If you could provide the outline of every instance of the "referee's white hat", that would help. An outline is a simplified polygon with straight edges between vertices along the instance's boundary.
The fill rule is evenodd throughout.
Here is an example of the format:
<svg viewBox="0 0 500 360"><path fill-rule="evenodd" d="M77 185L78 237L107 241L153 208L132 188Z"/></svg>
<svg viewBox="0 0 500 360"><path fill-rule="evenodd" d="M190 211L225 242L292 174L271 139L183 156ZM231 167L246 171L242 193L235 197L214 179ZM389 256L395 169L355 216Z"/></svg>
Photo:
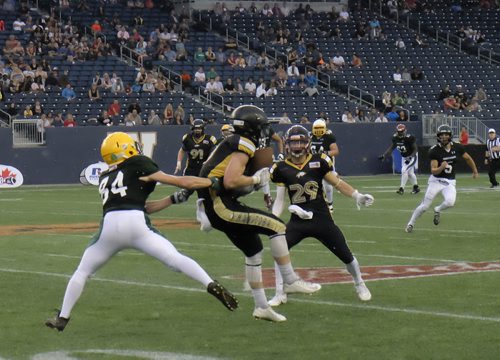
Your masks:
<svg viewBox="0 0 500 360"><path fill-rule="evenodd" d="M494 128L490 128L488 131L488 133L496 133L495 129Z"/></svg>

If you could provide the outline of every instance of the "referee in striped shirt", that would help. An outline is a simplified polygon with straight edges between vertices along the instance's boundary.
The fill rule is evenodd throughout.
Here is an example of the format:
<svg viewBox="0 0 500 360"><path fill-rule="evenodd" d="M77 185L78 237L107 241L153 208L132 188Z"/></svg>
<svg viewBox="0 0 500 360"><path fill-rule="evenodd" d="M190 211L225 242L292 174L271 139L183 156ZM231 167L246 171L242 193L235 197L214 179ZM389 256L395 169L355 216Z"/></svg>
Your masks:
<svg viewBox="0 0 500 360"><path fill-rule="evenodd" d="M490 187L493 188L500 186L496 178L496 173L500 168L500 138L496 134L495 129L491 128L488 131L487 149L486 154L485 164L489 166L488 174L491 185Z"/></svg>

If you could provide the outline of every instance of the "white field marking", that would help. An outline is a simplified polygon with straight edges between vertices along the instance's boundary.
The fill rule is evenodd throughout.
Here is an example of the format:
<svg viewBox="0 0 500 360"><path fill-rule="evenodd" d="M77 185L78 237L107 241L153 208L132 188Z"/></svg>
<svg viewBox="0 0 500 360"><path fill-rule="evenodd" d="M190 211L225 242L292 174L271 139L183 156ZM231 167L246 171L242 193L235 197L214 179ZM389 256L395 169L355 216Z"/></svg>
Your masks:
<svg viewBox="0 0 500 360"><path fill-rule="evenodd" d="M389 240L408 241L429 241L432 239L428 238L417 238L413 236L403 236L405 235L398 237L391 237L385 238ZM458 236L453 235L456 237ZM447 235L442 235L445 236Z"/></svg>
<svg viewBox="0 0 500 360"><path fill-rule="evenodd" d="M412 257L410 256L389 255L381 254L364 254L358 252L354 254L357 255L365 257L373 257L388 258L395 259L416 260L421 261L442 262L457 263L464 262L468 262L464 260L439 259L433 258Z"/></svg>
<svg viewBox="0 0 500 360"><path fill-rule="evenodd" d="M86 350L63 350L37 354L31 357L31 360L75 360L79 359L78 354L104 354L137 359L166 360L222 360L221 358L217 358L204 356L198 356L187 354L164 352L158 352L135 350L100 349L90 349Z"/></svg>
<svg viewBox="0 0 500 360"><path fill-rule="evenodd" d="M5 199L0 199L0 202L11 202L20 201L24 201L24 199L22 198L3 198Z"/></svg>
<svg viewBox="0 0 500 360"><path fill-rule="evenodd" d="M81 258L81 256L70 255L60 254L47 253L43 254L43 255L51 257L71 258L72 259L76 258L77 259Z"/></svg>
<svg viewBox="0 0 500 360"><path fill-rule="evenodd" d="M440 230L435 227L431 228L431 227L426 228L416 227L417 230L430 231L435 232L433 233L440 232L445 232L449 234L451 233L456 234L468 234L489 235L496 235L498 232L488 232L472 230L462 230L446 229ZM399 230L403 231L404 227L398 226L399 227L393 226L374 226L370 225L348 224L342 224L341 227L348 227L365 228L370 229L393 230Z"/></svg>
<svg viewBox="0 0 500 360"><path fill-rule="evenodd" d="M414 314L427 316L451 318L465 320L471 320L489 322L500 322L500 317L490 317L467 314L459 314L446 312L425 310L402 308L386 306L363 304L356 304L331 301L302 299L294 297L293 301L318 305L324 305L351 308L359 309L401 313L406 314ZM194 288L139 282L122 280L118 280L93 277L94 281L113 283L122 285L133 286L160 288L184 291L193 292L206 293L205 289ZM0 272L30 274L44 276L48 276L66 278L71 277L65 274L42 272L0 268ZM429 275L425 277L458 275L461 274L472 274L469 272L457 272L455 273ZM234 292L234 294L240 296L250 297L253 295L242 292ZM385 279L367 280L367 282L389 280L403 280L386 278ZM421 280L422 276L408 276L403 279L419 278ZM473 273L492 272L490 271L478 271Z"/></svg>

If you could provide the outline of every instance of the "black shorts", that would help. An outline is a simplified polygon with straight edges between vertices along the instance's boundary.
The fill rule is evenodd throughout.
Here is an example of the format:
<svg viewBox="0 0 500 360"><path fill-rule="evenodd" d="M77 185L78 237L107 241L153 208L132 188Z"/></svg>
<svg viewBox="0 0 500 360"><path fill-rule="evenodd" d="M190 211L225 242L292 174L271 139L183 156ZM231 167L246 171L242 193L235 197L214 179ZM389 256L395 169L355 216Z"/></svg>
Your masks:
<svg viewBox="0 0 500 360"><path fill-rule="evenodd" d="M305 238L309 237L316 238L341 260L345 265L353 261L353 256L347 244L344 236L341 230L334 222L330 214L315 213L312 220L304 220L295 215L292 216L286 227L286 237L289 249L301 242Z"/></svg>
<svg viewBox="0 0 500 360"><path fill-rule="evenodd" d="M230 196L214 196L213 192L203 189L198 191L199 197L204 199L205 211L213 227L225 233L235 246L243 252L245 256L250 257L263 250L263 246L259 234L271 236L285 233L286 227L282 220L270 213L247 206Z"/></svg>

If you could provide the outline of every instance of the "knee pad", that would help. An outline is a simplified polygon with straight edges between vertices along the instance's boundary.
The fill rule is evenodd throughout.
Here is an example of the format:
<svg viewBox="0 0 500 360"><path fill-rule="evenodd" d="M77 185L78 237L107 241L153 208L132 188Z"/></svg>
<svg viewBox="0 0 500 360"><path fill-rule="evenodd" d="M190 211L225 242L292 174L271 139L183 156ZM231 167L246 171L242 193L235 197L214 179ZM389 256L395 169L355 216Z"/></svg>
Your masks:
<svg viewBox="0 0 500 360"><path fill-rule="evenodd" d="M281 258L281 257L289 255L289 251L288 246L285 235L283 234L278 234L271 237L270 238L270 247L273 258Z"/></svg>
<svg viewBox="0 0 500 360"><path fill-rule="evenodd" d="M262 260L262 250L260 252L250 257L245 257L245 270L246 278L249 283L258 283L262 282L262 272L261 268Z"/></svg>

